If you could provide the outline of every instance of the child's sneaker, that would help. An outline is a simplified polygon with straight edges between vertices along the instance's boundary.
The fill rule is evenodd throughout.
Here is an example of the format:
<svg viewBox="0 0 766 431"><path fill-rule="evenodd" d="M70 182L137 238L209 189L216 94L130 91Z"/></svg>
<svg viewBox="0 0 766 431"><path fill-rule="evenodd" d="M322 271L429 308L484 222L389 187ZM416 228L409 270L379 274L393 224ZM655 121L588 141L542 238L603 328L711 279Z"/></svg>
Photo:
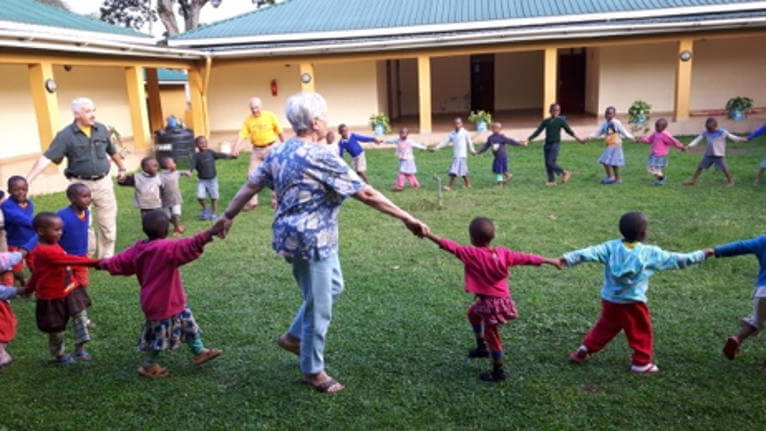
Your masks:
<svg viewBox="0 0 766 431"><path fill-rule="evenodd" d="M725 344L723 348L723 353L726 358L730 360L734 360L739 354L740 348L739 349L740 343L737 337L732 336L727 339Z"/></svg>
<svg viewBox="0 0 766 431"><path fill-rule="evenodd" d="M77 352L73 355L73 359L77 361L83 361L88 362L92 360L92 357L87 351L84 350Z"/></svg>
<svg viewBox="0 0 766 431"><path fill-rule="evenodd" d="M487 382L499 382L504 381L508 378L504 371L503 367L499 368L494 368L492 371L483 373L479 376L479 380Z"/></svg>
<svg viewBox="0 0 766 431"><path fill-rule="evenodd" d="M657 373L661 370L655 364L651 363L642 366L636 365L631 365L630 372L636 374L652 374Z"/></svg>
<svg viewBox="0 0 766 431"><path fill-rule="evenodd" d="M205 209L203 209L200 214L198 218L200 219L198 220L206 220L209 218L210 214L209 210Z"/></svg>
<svg viewBox="0 0 766 431"><path fill-rule="evenodd" d="M64 366L69 366L73 362L72 357L71 355L67 354L64 355L55 357L55 358L49 361L49 363Z"/></svg>
<svg viewBox="0 0 766 431"><path fill-rule="evenodd" d="M588 352L586 347L585 346L581 346L579 347L569 355L569 357L570 361L574 363L581 363L585 361L588 357Z"/></svg>
<svg viewBox="0 0 766 431"><path fill-rule="evenodd" d="M217 220L219 216L217 214L213 213L211 213L208 219L208 220L212 221L216 221Z"/></svg>

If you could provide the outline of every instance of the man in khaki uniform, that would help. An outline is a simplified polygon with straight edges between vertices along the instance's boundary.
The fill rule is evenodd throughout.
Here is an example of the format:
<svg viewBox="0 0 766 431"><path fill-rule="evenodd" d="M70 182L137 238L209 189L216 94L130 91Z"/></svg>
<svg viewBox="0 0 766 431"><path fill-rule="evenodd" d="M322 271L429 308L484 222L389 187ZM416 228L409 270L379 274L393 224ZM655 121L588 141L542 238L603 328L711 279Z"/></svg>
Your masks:
<svg viewBox="0 0 766 431"><path fill-rule="evenodd" d="M116 238L116 227L117 205L113 184L109 174L111 166L110 159L119 167L119 178L124 178L126 171L120 157L109 136L107 127L95 121L95 107L90 99L82 97L74 100L71 105L74 116L74 122L60 130L48 149L35 163L27 176L29 184L51 163L59 164L66 156L69 165L63 174L72 182L83 183L91 189L99 233L97 239L92 225L89 230L89 253L93 254L96 250L99 258L111 257L114 253Z"/></svg>
<svg viewBox="0 0 766 431"><path fill-rule="evenodd" d="M252 147L252 151L250 160L249 173L254 172L261 164L269 152L273 147L278 138L280 142L284 142L282 131L275 115L269 111L262 110L262 102L258 97L254 97L249 100L249 105L251 113L244 121L243 125L239 133L239 137L232 151L232 156L238 156L240 147L246 140L250 140ZM256 194L248 203L244 209L246 211L254 209L258 204L258 198ZM272 192L272 207L275 207L276 201Z"/></svg>

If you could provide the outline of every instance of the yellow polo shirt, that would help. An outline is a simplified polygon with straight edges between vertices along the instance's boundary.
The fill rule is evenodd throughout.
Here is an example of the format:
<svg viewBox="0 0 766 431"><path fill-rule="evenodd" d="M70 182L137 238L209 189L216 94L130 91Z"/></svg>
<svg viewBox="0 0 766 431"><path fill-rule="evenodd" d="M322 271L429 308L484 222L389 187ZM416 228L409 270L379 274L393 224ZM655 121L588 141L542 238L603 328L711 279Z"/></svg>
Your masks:
<svg viewBox="0 0 766 431"><path fill-rule="evenodd" d="M244 121L244 123L239 133L241 139L249 138L253 146L258 147L265 146L277 140L278 134L283 133L275 115L269 111L261 111L260 116L256 117L251 114Z"/></svg>
<svg viewBox="0 0 766 431"><path fill-rule="evenodd" d="M92 134L92 130L91 126L87 125L83 126L78 125L78 128L89 138L91 138Z"/></svg>

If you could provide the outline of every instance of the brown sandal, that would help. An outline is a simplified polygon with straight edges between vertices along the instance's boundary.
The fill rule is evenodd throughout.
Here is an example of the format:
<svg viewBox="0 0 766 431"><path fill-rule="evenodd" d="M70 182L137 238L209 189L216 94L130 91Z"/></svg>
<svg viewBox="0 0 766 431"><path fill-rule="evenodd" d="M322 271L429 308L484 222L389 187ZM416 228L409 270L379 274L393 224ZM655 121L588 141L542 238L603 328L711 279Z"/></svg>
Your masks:
<svg viewBox="0 0 766 431"><path fill-rule="evenodd" d="M154 379L166 377L169 373L168 369L159 365L155 363L147 369L143 366L139 367L137 371L139 375L145 377Z"/></svg>
<svg viewBox="0 0 766 431"><path fill-rule="evenodd" d="M306 380L302 380L303 383L313 388L321 393L328 394L333 394L341 391L345 389L345 387L333 378L329 378L329 379L323 382L315 384L307 381Z"/></svg>
<svg viewBox="0 0 766 431"><path fill-rule="evenodd" d="M197 366L205 363L221 355L223 350L217 349L206 349L199 354L194 357L194 365Z"/></svg>
<svg viewBox="0 0 766 431"><path fill-rule="evenodd" d="M281 335L276 342L279 347L298 356L300 355L300 340L296 343L288 341L287 337L285 335Z"/></svg>

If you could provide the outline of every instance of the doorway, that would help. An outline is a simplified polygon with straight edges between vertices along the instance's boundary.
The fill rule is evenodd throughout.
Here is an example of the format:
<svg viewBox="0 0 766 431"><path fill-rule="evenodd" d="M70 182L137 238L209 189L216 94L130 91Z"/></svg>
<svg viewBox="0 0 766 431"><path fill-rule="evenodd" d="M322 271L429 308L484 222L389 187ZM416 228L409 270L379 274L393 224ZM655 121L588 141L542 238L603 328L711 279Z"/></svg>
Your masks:
<svg viewBox="0 0 766 431"><path fill-rule="evenodd" d="M494 54L488 54L484 55L474 55L470 56L471 80L470 109L473 111L482 110L489 112L494 112L495 102L494 98L495 94L495 82L494 65L495 61Z"/></svg>
<svg viewBox="0 0 766 431"><path fill-rule="evenodd" d="M562 49L558 51L557 94L558 103L562 104L562 112L570 114L585 114L586 73L586 54L584 48L574 48L572 49Z"/></svg>

